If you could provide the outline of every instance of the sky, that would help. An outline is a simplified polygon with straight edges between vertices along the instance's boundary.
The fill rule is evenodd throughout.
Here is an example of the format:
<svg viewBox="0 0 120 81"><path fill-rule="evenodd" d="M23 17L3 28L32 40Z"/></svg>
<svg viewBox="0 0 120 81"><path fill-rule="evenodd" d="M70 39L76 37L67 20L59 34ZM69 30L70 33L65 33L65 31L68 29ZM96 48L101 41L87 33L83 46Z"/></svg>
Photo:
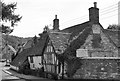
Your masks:
<svg viewBox="0 0 120 81"><path fill-rule="evenodd" d="M38 36L39 33L42 33L44 27L47 25L52 29L53 21L53 20L55 17L55 15L57 15L60 22L60 29L62 29L78 24L85 22L89 20L89 12L88 10L89 8L94 6L93 3L93 2L97 2L97 6L99 9L99 16L100 20L99 20L103 27L106 28L111 24L118 24L118 3L120 0L1 0L4 2L8 3L17 2L17 9L15 10L15 14L20 14L22 17L21 21L18 24L18 26L14 27L14 31L10 34L13 35L21 37L29 37Z"/></svg>

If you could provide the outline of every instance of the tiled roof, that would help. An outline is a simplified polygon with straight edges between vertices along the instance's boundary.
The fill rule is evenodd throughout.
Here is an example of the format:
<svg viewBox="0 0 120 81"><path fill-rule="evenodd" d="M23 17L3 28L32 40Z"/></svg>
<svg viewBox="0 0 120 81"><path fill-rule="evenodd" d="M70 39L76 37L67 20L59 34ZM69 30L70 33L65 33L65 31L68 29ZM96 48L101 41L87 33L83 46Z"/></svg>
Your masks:
<svg viewBox="0 0 120 81"><path fill-rule="evenodd" d="M79 24L66 28L62 30L59 31L63 32L72 33L75 31L77 31L81 32L86 26L87 25L91 23L88 21L86 22L85 22L81 24Z"/></svg>
<svg viewBox="0 0 120 81"><path fill-rule="evenodd" d="M73 26L69 28L62 30L62 32L67 32L71 33L71 35L69 41L70 43L67 49L65 50L64 55L61 56L61 58L67 62L69 66L69 70L71 66L71 72L70 70L71 74L74 74L77 70L79 65L80 67L81 63L79 58L77 61L76 54L76 49L80 48L85 42L86 39L92 30L92 26L93 24L89 22L85 22L85 23ZM109 40L113 39L111 40L113 41L117 44L116 40L117 41L119 41L115 39L118 38L118 33L116 32L117 33L113 32L115 33L102 29L104 32L105 30L104 34L108 33L107 37L108 36L110 36L111 39ZM98 24L102 27L102 26L99 22ZM115 35L117 36L114 36Z"/></svg>
<svg viewBox="0 0 120 81"><path fill-rule="evenodd" d="M119 34L120 36L120 31L117 31L108 29L104 29L104 34L105 32L116 45L118 47L120 47L120 38Z"/></svg>
<svg viewBox="0 0 120 81"><path fill-rule="evenodd" d="M26 49L19 53L10 64L17 67L21 66L24 62L24 60L25 62L29 53L30 55L31 49L32 48L27 48L29 49Z"/></svg>
<svg viewBox="0 0 120 81"><path fill-rule="evenodd" d="M90 28L92 27L87 27L81 32L79 32L78 37L77 37L72 41L70 43L69 47L66 49L64 54L68 56L70 55L71 56L75 56L76 54L76 49L80 48L85 42L86 39L90 33L92 29Z"/></svg>
<svg viewBox="0 0 120 81"><path fill-rule="evenodd" d="M60 54L64 52L64 51L67 47L68 42L70 35L70 33L56 32L50 32L49 35L51 41L54 47L56 53Z"/></svg>
<svg viewBox="0 0 120 81"><path fill-rule="evenodd" d="M16 67L20 66L26 61L28 56L33 55L40 55L44 54L42 53L45 46L46 42L48 38L47 34L46 36L40 38L39 40L33 47L25 49L17 55L13 61L12 60L11 65L16 66Z"/></svg>
<svg viewBox="0 0 120 81"><path fill-rule="evenodd" d="M63 30L62 31L62 32L66 32L71 33L70 40L69 38L69 43L70 43L67 49L65 50L64 55L61 56L60 59L63 58L61 59L66 60L66 63L67 61L70 66L73 66L71 65L75 66L76 64L80 64L80 61L78 62L74 60L77 59L76 56L76 49L80 48L85 42L86 39L92 30L92 26L93 24L89 22L85 22L85 23L77 25L67 28ZM114 41L117 45L118 42L116 41L119 41L115 39L118 38L118 33L114 31L115 32L111 31L105 30L102 28L102 29L105 35L107 33L106 37L107 35L110 41ZM77 65L75 70L75 68L73 69L71 69L71 74L73 74L77 69ZM103 26L99 23L98 23L101 27Z"/></svg>
<svg viewBox="0 0 120 81"><path fill-rule="evenodd" d="M11 45L10 45L5 46L3 47L1 53L2 51L2 59L9 59L10 60L11 59L11 55L17 52L16 51Z"/></svg>
<svg viewBox="0 0 120 81"><path fill-rule="evenodd" d="M73 56L76 52L75 49L80 47L85 41L85 40L89 33L91 29L93 23L89 22L91 21L86 21L88 22L85 22L81 24L75 25L62 30L60 31L63 32L71 33L68 43L69 42L68 44L70 46L65 50L64 55L65 53L68 57L70 53L70 56L72 54Z"/></svg>
<svg viewBox="0 0 120 81"><path fill-rule="evenodd" d="M33 40L31 39L27 41L26 42L23 46L24 49L30 48L33 43Z"/></svg>

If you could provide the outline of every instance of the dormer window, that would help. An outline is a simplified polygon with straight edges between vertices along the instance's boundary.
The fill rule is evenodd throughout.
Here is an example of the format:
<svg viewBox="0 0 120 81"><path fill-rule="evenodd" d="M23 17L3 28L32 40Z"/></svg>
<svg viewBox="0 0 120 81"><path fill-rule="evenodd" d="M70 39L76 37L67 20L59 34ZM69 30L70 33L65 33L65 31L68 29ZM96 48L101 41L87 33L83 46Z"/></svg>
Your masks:
<svg viewBox="0 0 120 81"><path fill-rule="evenodd" d="M98 25L94 25L92 26L93 34L100 34L101 30L100 26Z"/></svg>

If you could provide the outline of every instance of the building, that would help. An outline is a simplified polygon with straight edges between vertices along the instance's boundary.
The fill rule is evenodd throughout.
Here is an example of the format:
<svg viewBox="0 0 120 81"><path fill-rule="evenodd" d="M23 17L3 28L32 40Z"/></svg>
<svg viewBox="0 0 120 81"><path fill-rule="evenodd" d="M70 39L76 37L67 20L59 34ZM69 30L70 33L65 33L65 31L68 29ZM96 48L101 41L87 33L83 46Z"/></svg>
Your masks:
<svg viewBox="0 0 120 81"><path fill-rule="evenodd" d="M45 77L50 78L57 78L59 77L57 76L62 74L62 63L59 58L62 53L64 53L64 52L68 45L68 41L70 36L70 33L66 33L60 32L59 25L59 19L57 19L57 15L55 15L55 19L53 21L53 29L50 29L46 26L44 29L44 33L41 34L40 38L43 39L47 36L47 40L43 40L47 42L44 43L46 43L43 50L42 61L43 69L45 76Z"/></svg>
<svg viewBox="0 0 120 81"><path fill-rule="evenodd" d="M46 26L44 29L43 33L40 34L40 38L37 43L32 46L31 47L24 50L19 54L17 56L13 61L15 61L10 64L20 70L20 68L25 69L26 66L33 70L37 70L43 68L44 73L46 78L58 78L61 76L65 77L63 78L82 79L108 79L112 78L115 79L119 79L120 68L119 64L120 58L119 59L120 54L119 51L120 47L119 36L119 31L115 31L109 30L103 28L99 21L99 9L97 8L97 4L98 3L94 2L94 7L89 8L89 21L66 28L62 30L59 29L59 19L57 19L57 15L56 15L54 20L53 21L53 29L50 29Z"/></svg>
<svg viewBox="0 0 120 81"><path fill-rule="evenodd" d="M49 37L49 42L48 40L47 45L43 53L43 61L44 71L46 75L44 76L48 77L49 75L53 75L50 77L54 78L58 78L59 75L62 75L62 62L60 60L62 59L59 58L62 53L64 53L65 49L66 49L68 44L68 40L70 36L70 34L69 33L57 32L53 30L54 31L47 32Z"/></svg>
<svg viewBox="0 0 120 81"><path fill-rule="evenodd" d="M119 75L120 71L120 64L119 66L120 59L120 55L119 51L120 47L119 36L119 31L115 31L109 30L103 28L99 21L99 9L97 8L97 4L98 3L94 2L94 7L89 8L89 21L88 21L84 23L69 27L61 31L64 32L71 33L71 35L69 41L69 45L67 49L65 50L64 55L64 60L66 73L69 78L73 78L75 79L79 78L84 79L108 79L112 78L115 79L119 79L120 77Z"/></svg>
<svg viewBox="0 0 120 81"><path fill-rule="evenodd" d="M36 47L36 50L38 50L36 46L36 45L33 44L35 43L34 36L33 38L29 40L23 45L21 46L20 44L18 50L13 60L10 65L11 68L18 71L25 68L26 67L28 66L25 65L29 65L28 60L27 59L29 55L35 55L38 51L35 51L35 54L34 51ZM36 40L38 40L37 38ZM29 68L30 67L28 67L28 68Z"/></svg>
<svg viewBox="0 0 120 81"><path fill-rule="evenodd" d="M14 49L11 45L7 44L5 45L4 45L1 51L2 53L2 60L6 59L4 60L6 60L6 65L10 65L9 64L12 60L12 56L16 54L16 52L15 47Z"/></svg>

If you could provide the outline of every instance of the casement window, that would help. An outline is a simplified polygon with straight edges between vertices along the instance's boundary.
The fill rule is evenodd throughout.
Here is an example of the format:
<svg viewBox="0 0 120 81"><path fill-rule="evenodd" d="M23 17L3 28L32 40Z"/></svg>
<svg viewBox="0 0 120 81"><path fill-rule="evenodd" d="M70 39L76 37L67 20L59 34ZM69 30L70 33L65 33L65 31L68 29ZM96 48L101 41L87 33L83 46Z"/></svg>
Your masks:
<svg viewBox="0 0 120 81"><path fill-rule="evenodd" d="M34 57L30 56L30 63L33 63L33 58Z"/></svg>
<svg viewBox="0 0 120 81"><path fill-rule="evenodd" d="M52 46L47 46L47 52L53 52L53 50Z"/></svg>

